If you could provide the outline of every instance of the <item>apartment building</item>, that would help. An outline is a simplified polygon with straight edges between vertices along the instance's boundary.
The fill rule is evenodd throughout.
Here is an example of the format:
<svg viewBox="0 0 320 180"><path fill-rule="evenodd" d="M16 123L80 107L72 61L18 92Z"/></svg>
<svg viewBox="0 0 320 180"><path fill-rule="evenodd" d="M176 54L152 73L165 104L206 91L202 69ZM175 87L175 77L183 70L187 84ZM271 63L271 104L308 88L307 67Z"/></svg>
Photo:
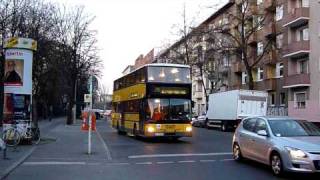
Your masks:
<svg viewBox="0 0 320 180"><path fill-rule="evenodd" d="M254 83L254 90L260 90L267 91L269 95L269 104L268 113L271 115L287 115L320 123L320 51L316 49L320 46L320 13L316 11L320 9L320 0L248 0L250 10L249 12L253 21L263 15L263 22L256 32L250 38L247 45L252 57L251 62L255 61L257 57L263 54L262 59L254 67L252 71ZM214 51L213 44L210 40L214 37L213 41L220 41L224 37L211 36L208 34L203 34L202 41L199 41L199 37L194 38L192 33L186 38L193 39L191 48L195 51L200 51L204 54L200 56L195 53L192 57L198 60L202 57L208 62L205 66L209 69L200 78L195 72L193 79L193 99L195 103L195 112L199 114L203 112L206 107L206 98L203 91L206 87L207 92L213 92L237 89L248 89L248 76L242 60L235 56L223 51ZM245 2L242 0L231 0L198 26L195 30L204 29L209 30L218 26L233 28L237 28L229 18L228 14L233 13L238 13L239 9L239 2ZM184 39L181 39L170 47L160 55L160 62L169 63L184 63L180 55L184 53L183 43ZM264 52L267 43L272 43L269 50ZM199 81L204 79L205 88ZM192 70L197 72L197 65ZM211 57L214 61L208 61ZM213 73L209 72L211 68Z"/></svg>
<svg viewBox="0 0 320 180"><path fill-rule="evenodd" d="M288 89L288 104L289 116L320 122L320 80L319 82L320 74L320 53L319 49L320 45L320 15L319 11L320 7L320 0L289 0L284 2L283 7L284 20L283 27L284 37L283 35L284 45L282 55L285 67L285 81L284 88Z"/></svg>

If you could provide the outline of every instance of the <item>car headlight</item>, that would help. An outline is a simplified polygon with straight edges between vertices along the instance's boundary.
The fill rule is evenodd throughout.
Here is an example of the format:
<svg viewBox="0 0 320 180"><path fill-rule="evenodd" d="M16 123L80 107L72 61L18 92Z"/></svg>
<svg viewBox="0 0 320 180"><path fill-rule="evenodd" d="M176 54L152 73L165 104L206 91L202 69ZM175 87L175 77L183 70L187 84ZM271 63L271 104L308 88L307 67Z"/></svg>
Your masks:
<svg viewBox="0 0 320 180"><path fill-rule="evenodd" d="M306 153L299 149L290 147L285 147L289 153L291 157L291 158L296 159L304 158L308 157Z"/></svg>
<svg viewBox="0 0 320 180"><path fill-rule="evenodd" d="M192 131L192 127L191 126L187 126L189 127L186 127L186 132L191 132Z"/></svg>
<svg viewBox="0 0 320 180"><path fill-rule="evenodd" d="M147 132L151 133L155 132L155 128L151 126L150 125L147 129Z"/></svg>

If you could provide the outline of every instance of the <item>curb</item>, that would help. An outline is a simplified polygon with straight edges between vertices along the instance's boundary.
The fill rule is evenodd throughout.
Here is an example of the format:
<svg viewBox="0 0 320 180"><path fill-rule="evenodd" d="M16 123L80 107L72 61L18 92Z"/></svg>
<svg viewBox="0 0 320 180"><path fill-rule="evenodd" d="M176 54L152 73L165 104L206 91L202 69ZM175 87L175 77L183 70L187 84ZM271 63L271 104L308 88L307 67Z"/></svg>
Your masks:
<svg viewBox="0 0 320 180"><path fill-rule="evenodd" d="M36 146L33 146L26 154L17 161L14 163L8 168L0 175L0 180L4 180L10 173L20 165L33 153L36 148Z"/></svg>

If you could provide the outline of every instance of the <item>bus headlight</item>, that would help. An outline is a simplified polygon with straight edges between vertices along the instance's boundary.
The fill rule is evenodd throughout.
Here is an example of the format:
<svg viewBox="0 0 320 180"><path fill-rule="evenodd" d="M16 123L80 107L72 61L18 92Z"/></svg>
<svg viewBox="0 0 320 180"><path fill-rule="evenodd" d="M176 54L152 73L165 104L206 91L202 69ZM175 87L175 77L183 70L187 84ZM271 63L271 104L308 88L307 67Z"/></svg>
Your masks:
<svg viewBox="0 0 320 180"><path fill-rule="evenodd" d="M186 132L191 132L192 131L192 127L191 126L187 126L186 128Z"/></svg>
<svg viewBox="0 0 320 180"><path fill-rule="evenodd" d="M148 127L147 128L147 132L151 133L155 132L155 128L151 126L150 126Z"/></svg>

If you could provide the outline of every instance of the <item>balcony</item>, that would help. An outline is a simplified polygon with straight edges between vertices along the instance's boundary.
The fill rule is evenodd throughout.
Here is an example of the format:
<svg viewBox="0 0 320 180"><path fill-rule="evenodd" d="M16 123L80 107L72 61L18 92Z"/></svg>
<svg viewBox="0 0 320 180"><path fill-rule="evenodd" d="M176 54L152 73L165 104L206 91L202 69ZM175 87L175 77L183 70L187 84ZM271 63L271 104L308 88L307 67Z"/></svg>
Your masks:
<svg viewBox="0 0 320 180"><path fill-rule="evenodd" d="M298 41L290 43L285 47L284 46L283 53L283 57L285 58L287 57L292 58L299 57L304 55L308 55L310 52L310 41L301 41L297 42Z"/></svg>
<svg viewBox="0 0 320 180"><path fill-rule="evenodd" d="M265 25L263 29L263 33L264 37L271 38L276 36L276 33L280 32L281 30L280 26L279 28L279 23L273 22L268 23L270 24Z"/></svg>
<svg viewBox="0 0 320 180"><path fill-rule="evenodd" d="M273 78L271 79L266 79L262 82L264 82L264 90L268 91L275 90L276 90L276 86L277 82L276 84L277 79Z"/></svg>
<svg viewBox="0 0 320 180"><path fill-rule="evenodd" d="M272 50L266 54L265 55L263 58L264 58L263 60L264 64L276 64L277 62L277 52L276 50Z"/></svg>
<svg viewBox="0 0 320 180"><path fill-rule="evenodd" d="M257 90L264 91L268 91L275 90L276 88L276 79L264 79L266 80L254 82L254 89Z"/></svg>
<svg viewBox="0 0 320 180"><path fill-rule="evenodd" d="M285 77L285 81L283 89L284 88L289 88L300 87L304 87L308 86L307 87L311 85L310 80L310 74L294 74L296 75L291 75L287 77Z"/></svg>
<svg viewBox="0 0 320 180"><path fill-rule="evenodd" d="M301 7L303 8L298 8L292 9L292 12L289 12L285 18L284 21L284 25L282 26L286 27L287 26L292 28L300 26L305 24L309 21L310 17L309 8Z"/></svg>
<svg viewBox="0 0 320 180"><path fill-rule="evenodd" d="M231 71L234 73L241 73L242 71L242 67L241 62L235 62L237 63L233 63L231 66Z"/></svg>
<svg viewBox="0 0 320 180"><path fill-rule="evenodd" d="M203 92L201 91L195 91L193 94L193 98L198 99L202 99L203 97Z"/></svg>

